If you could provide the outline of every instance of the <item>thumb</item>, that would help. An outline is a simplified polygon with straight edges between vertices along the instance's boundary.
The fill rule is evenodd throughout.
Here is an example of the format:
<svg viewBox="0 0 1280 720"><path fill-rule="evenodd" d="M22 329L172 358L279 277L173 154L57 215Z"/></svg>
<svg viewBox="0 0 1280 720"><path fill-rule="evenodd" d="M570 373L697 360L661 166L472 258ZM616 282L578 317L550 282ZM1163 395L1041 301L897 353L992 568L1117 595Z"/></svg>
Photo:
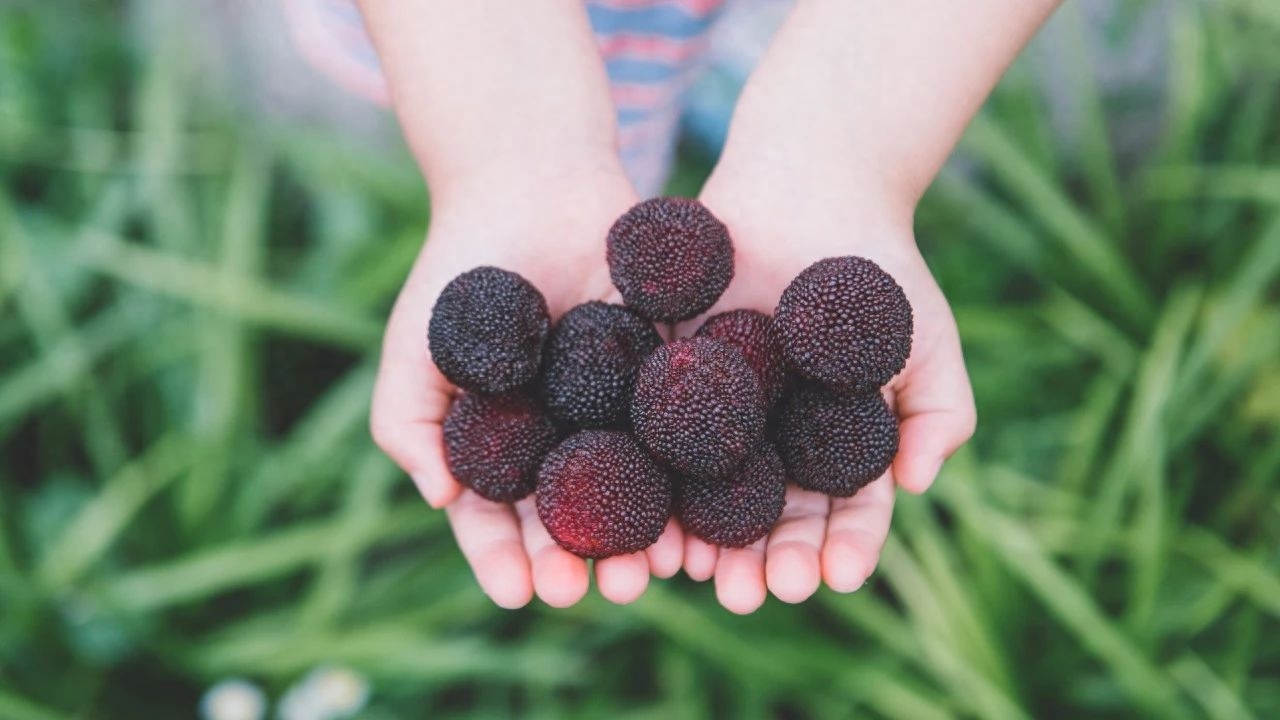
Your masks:
<svg viewBox="0 0 1280 720"><path fill-rule="evenodd" d="M945 460L973 436L976 426L976 413L972 391L957 337L936 350L934 354L904 376L896 395L897 410L901 419L899 450L893 465L894 476L900 486L912 493L923 493L931 486Z"/></svg>
<svg viewBox="0 0 1280 720"><path fill-rule="evenodd" d="M402 312L403 303L399 303L389 322L373 396L370 420L371 432L377 445L411 476L421 495L432 507L441 508L457 498L462 489L449 470L445 455L442 425L452 401L451 387L431 361L421 334L417 328L426 324L413 322Z"/></svg>

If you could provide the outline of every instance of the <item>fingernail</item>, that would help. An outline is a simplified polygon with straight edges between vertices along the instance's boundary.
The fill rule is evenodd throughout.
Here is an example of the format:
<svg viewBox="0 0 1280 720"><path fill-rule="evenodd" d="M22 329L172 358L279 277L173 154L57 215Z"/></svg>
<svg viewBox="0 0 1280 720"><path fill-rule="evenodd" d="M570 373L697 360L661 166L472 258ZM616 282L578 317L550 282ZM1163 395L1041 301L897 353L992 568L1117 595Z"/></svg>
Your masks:
<svg viewBox="0 0 1280 720"><path fill-rule="evenodd" d="M859 591L866 585L865 580L855 585L849 586L838 587L828 584L828 587L835 592L841 594L851 594Z"/></svg>
<svg viewBox="0 0 1280 720"><path fill-rule="evenodd" d="M937 478L945 459L941 457L933 458L930 466L930 470L921 489L921 492L928 490Z"/></svg>
<svg viewBox="0 0 1280 720"><path fill-rule="evenodd" d="M411 477L420 494L430 507L435 509L439 509L443 506L438 497L435 497L431 486L425 473L412 473Z"/></svg>
<svg viewBox="0 0 1280 720"><path fill-rule="evenodd" d="M897 478L899 487L914 495L921 495L930 488L940 469L942 461L940 458L931 458L927 460L918 459L899 470ZM914 472L904 472L908 470L914 470Z"/></svg>

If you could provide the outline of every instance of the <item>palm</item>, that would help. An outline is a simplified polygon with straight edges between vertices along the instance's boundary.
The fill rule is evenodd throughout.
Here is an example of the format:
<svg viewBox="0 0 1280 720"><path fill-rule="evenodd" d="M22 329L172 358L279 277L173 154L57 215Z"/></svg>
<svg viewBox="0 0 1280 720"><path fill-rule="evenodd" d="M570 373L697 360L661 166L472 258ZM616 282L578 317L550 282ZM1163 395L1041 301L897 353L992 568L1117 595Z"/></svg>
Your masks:
<svg viewBox="0 0 1280 720"><path fill-rule="evenodd" d="M832 203L833 212L828 217L806 212L803 222L788 222L786 212L769 212L738 189L711 182L702 200L728 224L736 242L735 280L710 314L739 307L771 312L784 288L796 274L817 259L839 255L860 255L875 260L900 282L912 304L915 317L912 355L905 370L885 389L885 396L902 420L902 443L893 467L852 498L831 498L790 485L783 515L769 535L748 548L720 550L692 536L686 537L685 570L694 579L715 578L718 598L727 609L743 613L755 610L770 592L788 603L807 599L824 580L834 590L846 592L858 589L874 569L889 528L896 484L920 493L928 486L942 459L972 433L972 401L952 313L910 238L910 230L887 222L877 226L873 219ZM691 334L700 319L678 330L681 335Z"/></svg>
<svg viewBox="0 0 1280 720"><path fill-rule="evenodd" d="M483 589L499 606L517 607L527 603L534 593L553 606L572 605L586 593L589 576L586 562L555 545L539 521L532 497L511 506L493 503L458 485L450 475L444 456L442 425L456 390L435 368L424 340L431 308L442 287L457 274L480 265L494 265L521 273L544 293L553 317L586 300L617 301L604 259L603 239L610 223L636 200L628 185L621 178L579 186L540 189L537 196L521 195L505 197L503 202L455 203L434 219L428 240L397 301L387 327L372 414L373 433L380 446L411 474L424 498L434 507L446 507L457 540ZM664 577L674 574L681 566L683 546L678 527L672 524L659 542L646 552L596 562L595 572L602 594L617 602L630 602L643 592L651 572ZM579 198L567 207L564 198Z"/></svg>

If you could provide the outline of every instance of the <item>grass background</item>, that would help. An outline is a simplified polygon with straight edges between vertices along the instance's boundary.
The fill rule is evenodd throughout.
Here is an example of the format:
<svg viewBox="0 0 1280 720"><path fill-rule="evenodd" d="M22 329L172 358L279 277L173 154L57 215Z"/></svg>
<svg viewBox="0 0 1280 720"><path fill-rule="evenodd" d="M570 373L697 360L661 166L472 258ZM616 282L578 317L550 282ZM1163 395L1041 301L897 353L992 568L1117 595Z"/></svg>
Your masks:
<svg viewBox="0 0 1280 720"><path fill-rule="evenodd" d="M800 608L773 603L743 619L718 609L710 585L659 581L636 605L618 609L593 596L570 611L496 611L477 590L440 514L428 511L366 436L367 405L381 323L428 220L420 180L402 151L374 151L336 133L272 126L245 116L167 54L133 49L130 12L117 4L9 2L0 5L0 719L191 717L202 690L225 676L249 676L274 696L315 666L335 662L361 671L374 685L364 717L705 718L1280 718L1280 71L1280 11L1268 1L1169 2L1165 102L1140 133L1147 149L1135 154L1113 148L1116 124L1143 98L1107 92L1098 60L1076 41L1061 65L1076 120L1067 131L1051 121L1025 61L1009 74L920 208L917 235L959 318L981 415L979 434L925 498L902 497L880 570L852 597L823 592ZM673 188L694 193L706 163L684 161ZM1058 22L1082 32L1073 4Z"/></svg>

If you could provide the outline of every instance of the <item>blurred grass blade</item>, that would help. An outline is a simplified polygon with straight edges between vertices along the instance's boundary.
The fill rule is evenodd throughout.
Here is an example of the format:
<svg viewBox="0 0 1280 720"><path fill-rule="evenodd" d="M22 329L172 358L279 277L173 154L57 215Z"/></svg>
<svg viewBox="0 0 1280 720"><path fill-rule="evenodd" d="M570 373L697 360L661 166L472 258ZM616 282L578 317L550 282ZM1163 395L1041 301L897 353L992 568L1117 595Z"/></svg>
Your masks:
<svg viewBox="0 0 1280 720"><path fill-rule="evenodd" d="M1266 505L1268 498L1272 497L1276 483L1275 479L1280 476L1280 443L1273 443L1271 447L1253 459L1253 464L1249 469L1237 492L1226 499L1216 514L1217 523L1233 527L1250 525L1250 519L1265 516L1268 511Z"/></svg>
<svg viewBox="0 0 1280 720"><path fill-rule="evenodd" d="M1109 621L1086 591L1082 588L1047 555L1036 538L1020 524L1012 521L981 503L965 482L951 482L939 486L964 520L967 529L987 542L1010 572L1025 583L1066 628L1072 631L1080 643L1113 671L1117 681L1134 703L1163 718L1192 718L1169 678L1148 660L1140 650Z"/></svg>
<svg viewBox="0 0 1280 720"><path fill-rule="evenodd" d="M167 340L169 327L161 327L158 332L152 316L118 305L107 309L81 325L75 336L65 338L24 366L6 370L0 381L0 423L10 422L69 389L75 384L88 379L95 365L104 357L149 330L154 340Z"/></svg>
<svg viewBox="0 0 1280 720"><path fill-rule="evenodd" d="M472 639L434 637L416 632L402 625L379 624L346 632L317 634L300 632L282 638L267 636L255 642L252 638L237 646L224 646L200 649L192 654L191 662L203 672L214 674L248 673L288 678L323 664L337 663L358 667L382 677L439 683L462 680L482 680L488 685L525 683L563 685L579 684L588 678L585 660L569 649L534 643L504 646Z"/></svg>
<svg viewBox="0 0 1280 720"><path fill-rule="evenodd" d="M1079 123L1079 148L1073 155L1080 163L1090 191L1090 198L1097 207L1100 221L1113 237L1123 237L1125 222L1124 197L1119 179L1115 154L1113 150L1098 77L1086 25L1085 10L1083 4L1071 3L1059 9L1058 14L1064 20L1069 32L1070 42L1065 43L1070 58L1064 69L1068 77L1066 92L1072 97L1077 108L1075 115Z"/></svg>
<svg viewBox="0 0 1280 720"><path fill-rule="evenodd" d="M1258 375L1260 368L1280 355L1280 313L1269 313L1246 323L1228 345L1219 351L1222 358L1219 372L1205 379L1204 384L1193 390L1184 390L1187 394L1182 401L1175 400L1174 404L1185 409L1172 418L1169 441L1171 449L1179 449L1197 436L1211 423L1218 422L1231 411L1231 400L1240 401L1243 389ZM1186 378L1188 373L1182 372L1181 377ZM1189 387L1184 379L1182 387Z"/></svg>
<svg viewBox="0 0 1280 720"><path fill-rule="evenodd" d="M746 639L727 630L701 610L683 602L660 586L650 587L643 599L631 606L632 611L644 618L675 641L698 652L745 681L760 682L765 678L794 687L799 686L815 691L823 687L826 692L837 692L853 703L864 703L889 717L948 718L953 715L932 698L912 689L893 673L872 663L858 664L858 672L833 674L833 669L848 667L849 657L827 651L822 645L814 643L805 648L776 643L769 658L752 651L752 645Z"/></svg>
<svg viewBox="0 0 1280 720"><path fill-rule="evenodd" d="M891 535L882 552L881 571L895 587L895 593L908 607L930 667L975 717L1023 719L1029 717L989 674L1000 663L993 650L988 648L980 631L962 627L955 621L957 613L952 612L952 602L964 602L959 596L953 594L954 588L942 588L935 576L928 576Z"/></svg>
<svg viewBox="0 0 1280 720"><path fill-rule="evenodd" d="M1133 539L1130 561L1132 580L1127 619L1132 632L1149 641L1155 640L1143 626L1155 609L1164 572L1169 540L1169 503L1166 495L1167 431L1168 419L1173 409L1170 404L1187 337L1200 304L1201 292L1198 287L1184 287L1174 291L1157 326L1148 352L1135 384L1132 409L1127 430L1133 441L1121 445L1124 455L1115 461L1137 478L1137 502L1131 526Z"/></svg>
<svg viewBox="0 0 1280 720"><path fill-rule="evenodd" d="M7 317L6 306L11 300L13 294L20 285L29 265L30 259L25 247L21 246L5 233L0 233L0 317Z"/></svg>
<svg viewBox="0 0 1280 720"><path fill-rule="evenodd" d="M1045 112L1045 96L1043 80L1034 58L1025 54L1012 64L1001 79L1001 92L992 95L987 102L988 111L1001 117L1010 136L1023 150L1028 160L1046 174L1057 177L1063 170L1059 161L1059 149L1058 134L1049 113ZM1064 10L1059 10L1057 15L1064 15Z"/></svg>
<svg viewBox="0 0 1280 720"><path fill-rule="evenodd" d="M1102 360L1115 377L1126 377L1132 372L1137 360L1138 349L1133 341L1093 309L1064 291L1054 287L1050 292L1050 299L1044 310L1044 318L1047 324L1068 341Z"/></svg>
<svg viewBox="0 0 1280 720"><path fill-rule="evenodd" d="M1264 0L1226 0L1225 4L1240 14L1246 16L1249 20L1261 23L1280 33L1280 5Z"/></svg>
<svg viewBox="0 0 1280 720"><path fill-rule="evenodd" d="M78 263L132 285L226 313L231 316L264 328L338 344L363 353L375 350L383 330L381 324L371 318L312 299L291 294L248 280L229 282L215 269L205 264L106 237L107 243L88 248L73 259Z"/></svg>
<svg viewBox="0 0 1280 720"><path fill-rule="evenodd" d="M1127 375L1110 374L1097 377L1085 393L1068 435L1067 447L1070 451L1063 460L1059 473L1061 488L1075 497L1085 497L1091 490L1086 489L1095 466L1102 457L1111 438L1110 430L1114 426L1117 413L1129 384Z"/></svg>
<svg viewBox="0 0 1280 720"><path fill-rule="evenodd" d="M1261 203L1267 205L1280 205L1280 168L1248 165L1233 166L1165 165L1150 170L1143 181L1144 193L1150 197L1162 200L1212 199Z"/></svg>
<svg viewBox="0 0 1280 720"><path fill-rule="evenodd" d="M427 210L430 202L420 170L409 154L396 145L373 152L368 143L335 142L333 133L312 127L292 125L270 128L269 143L281 153L282 160L294 170L298 176L320 187L351 187L359 191L361 197L373 198L393 206L398 216L413 222L423 219L416 215Z"/></svg>
<svg viewBox="0 0 1280 720"><path fill-rule="evenodd" d="M1019 713L1013 700L1007 693L1010 683L1008 658L1002 653L995 638L992 619L984 612L980 602L975 596L977 588L964 582L957 570L961 562L954 549L944 538L931 506L925 503L908 501L898 503L896 512L903 518L915 554L942 602L942 609L950 625L955 628L960 640L954 647L959 667L973 670L989 679L991 693L1000 696L993 700L1002 716Z"/></svg>
<svg viewBox="0 0 1280 720"><path fill-rule="evenodd" d="M1280 210L1269 215L1270 221L1249 250L1241 259L1233 276L1223 285L1221 294L1204 318L1202 324L1203 329L1190 349L1176 391L1180 399L1186 402L1198 393L1208 365L1221 350L1228 338L1240 329L1272 287L1280 273Z"/></svg>
<svg viewBox="0 0 1280 720"><path fill-rule="evenodd" d="M1259 560L1243 556L1216 537L1202 530L1189 530L1184 532L1180 548L1199 563L1223 586L1233 589L1246 597L1260 609L1280 620L1280 573Z"/></svg>
<svg viewBox="0 0 1280 720"><path fill-rule="evenodd" d="M249 389L257 384L253 375L250 333L239 318L222 316L211 319L200 335L199 378L193 386L193 432L204 441L203 459L177 488L176 501L181 520L188 529L207 521L228 486L226 480L234 453L232 443L235 433L251 423L256 396ZM230 178L222 226L219 270L223 283L230 286L246 283L257 283L265 257L264 223L271 194L270 181L271 155L269 151L250 145L239 155Z"/></svg>
<svg viewBox="0 0 1280 720"><path fill-rule="evenodd" d="M121 173L167 175L171 181L174 175L216 175L226 172L229 141L223 133L185 129L180 147L184 154L167 168L159 165L143 166L143 159L127 157L128 148L141 146L148 138L146 131L118 130L109 128L25 123L0 115L0 150L7 161L24 163L52 170L81 174L103 174L117 177Z"/></svg>
<svg viewBox="0 0 1280 720"><path fill-rule="evenodd" d="M68 364L87 368L92 364L85 356L88 349L80 347L70 298L63 296L79 294L56 286L51 277L56 270L31 259L40 249L6 197L0 194L0 235L5 237L5 255L14 256L17 264L26 268L16 286L15 304L21 319L39 352L46 356L54 351L68 355ZM83 382L72 386L69 382L59 387L65 403L72 409L82 407L85 415L83 431L95 471L105 475L122 465L126 454L123 441L107 400L97 383ZM114 183L97 199L90 214L89 222L115 228L121 224L126 213L128 194L123 184ZM52 238L41 237L44 242L57 242ZM82 283L76 283L71 286L78 290Z"/></svg>
<svg viewBox="0 0 1280 720"><path fill-rule="evenodd" d="M349 450L352 437L358 437L365 448L371 446L367 432L369 405L376 368L372 361L356 367L331 385L315 403L307 416L294 427L285 441L262 459L240 490L231 507L229 520L233 529L239 532L248 532L259 527L283 503L306 491L323 493L329 491L323 470L332 467L343 451Z"/></svg>
<svg viewBox="0 0 1280 720"><path fill-rule="evenodd" d="M921 660L921 650L918 639L912 633L911 626L904 617L875 595L861 592L847 596L822 591L817 597L823 605L850 625L865 633L906 660L917 662Z"/></svg>
<svg viewBox="0 0 1280 720"><path fill-rule="evenodd" d="M1224 684L1222 680L1199 656L1192 652L1187 652L1170 665L1170 673L1184 687L1188 694L1199 702L1208 717L1214 720L1253 720L1256 716L1245 707L1237 692Z"/></svg>
<svg viewBox="0 0 1280 720"><path fill-rule="evenodd" d="M1002 182L1005 189L1035 211L1037 217L1089 274L1090 279L1107 295L1123 318L1133 325L1140 326L1153 315L1153 304L1145 286L1127 259L1120 255L1114 243L1064 196L1054 184L1023 156L1019 149L1010 143L995 120L980 114L974 120L965 136L964 146L984 161Z"/></svg>
<svg viewBox="0 0 1280 720"><path fill-rule="evenodd" d="M182 160L191 153L185 147L188 137L184 131L192 100L182 89L193 77L193 65L180 37L181 33L175 23L177 9L161 4L152 19L159 22L158 40L152 48L158 60L145 65L139 92L134 95L133 120L141 131L134 149L141 172L140 193L156 239L163 248L189 250L198 246L204 238L197 216L191 184L175 180L174 175L183 172Z"/></svg>
<svg viewBox="0 0 1280 720"><path fill-rule="evenodd" d="M1212 87L1206 66L1207 32L1199 3L1178 3L1171 6L1168 27L1168 100L1165 107L1165 128L1159 155L1166 164L1190 163L1196 161ZM1158 216L1147 254L1152 263L1166 269L1167 258L1173 255L1173 240L1185 238L1185 229L1193 225L1196 210L1186 203L1166 207Z"/></svg>
<svg viewBox="0 0 1280 720"><path fill-rule="evenodd" d="M1043 269L1046 259L1043 241L1027 224L1002 203L961 172L948 168L943 171L928 192L946 203L969 224L978 240L989 245L991 249L1013 262L1027 272L1038 275Z"/></svg>
<svg viewBox="0 0 1280 720"><path fill-rule="evenodd" d="M71 355L70 364L87 368L93 364L85 357L87 350L78 344L79 333L67 308L46 276L43 267L34 267L28 272L15 303L38 348L44 353L53 350ZM109 402L97 383L91 382L89 374L85 372L82 383L67 384L60 388L65 403L71 407L82 406L85 417L83 431L95 472L104 475L119 467L124 461L127 453L117 420L113 417Z"/></svg>
<svg viewBox="0 0 1280 720"><path fill-rule="evenodd" d="M71 720L75 715L58 712L32 702L10 692L0 686L0 718L7 720Z"/></svg>
<svg viewBox="0 0 1280 720"><path fill-rule="evenodd" d="M149 500L166 487L189 463L192 449L189 442L177 435L169 435L159 440L146 452L104 482L100 491L67 525L62 534L41 556L36 574L41 585L51 590L58 591L75 582L105 554Z"/></svg>
<svg viewBox="0 0 1280 720"><path fill-rule="evenodd" d="M332 548L327 541L336 530L332 520L294 525L288 529L250 540L196 551L169 562L123 572L102 584L99 593L107 605L132 613L153 612L168 606L199 601L221 593L288 574L312 565L329 554ZM436 515L417 504L396 510L379 526L369 530L357 540L369 545L412 538L439 521Z"/></svg>
<svg viewBox="0 0 1280 720"><path fill-rule="evenodd" d="M1130 621L1139 622L1154 600L1154 585L1161 572L1160 559L1163 542L1164 482L1166 414L1185 342L1201 300L1198 288L1183 288L1175 292L1154 331L1150 346L1143 354L1128 411L1115 452L1102 471L1096 498L1088 523L1091 528L1127 528L1134 533L1133 589L1137 594L1131 596ZM1077 552L1086 577L1092 577L1111 539L1095 531L1083 536ZM1122 523L1125 502L1132 494L1138 498L1135 524Z"/></svg>
<svg viewBox="0 0 1280 720"><path fill-rule="evenodd" d="M359 594L360 557L368 548L364 542L385 520L387 512L387 498L396 481L402 477L401 472L385 455L375 448L370 448L350 477L339 526L329 540L331 552L323 561L309 595L301 605L301 623L311 626L323 626L336 619L348 603Z"/></svg>

